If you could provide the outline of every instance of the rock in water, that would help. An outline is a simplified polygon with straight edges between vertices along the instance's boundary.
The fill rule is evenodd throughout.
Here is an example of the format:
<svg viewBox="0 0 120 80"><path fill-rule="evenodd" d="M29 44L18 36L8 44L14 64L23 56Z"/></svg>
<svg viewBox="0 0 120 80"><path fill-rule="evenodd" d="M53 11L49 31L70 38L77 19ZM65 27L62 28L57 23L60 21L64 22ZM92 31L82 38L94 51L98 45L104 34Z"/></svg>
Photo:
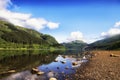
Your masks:
<svg viewBox="0 0 120 80"><path fill-rule="evenodd" d="M48 79L51 80L56 80L58 79L51 77L53 78Z"/></svg>
<svg viewBox="0 0 120 80"><path fill-rule="evenodd" d="M11 70L7 72L12 73L17 72L15 70Z"/></svg>
<svg viewBox="0 0 120 80"><path fill-rule="evenodd" d="M72 62L72 65L78 65L78 63L76 62Z"/></svg>
<svg viewBox="0 0 120 80"><path fill-rule="evenodd" d="M66 66L65 69L68 69L70 67Z"/></svg>
<svg viewBox="0 0 120 80"><path fill-rule="evenodd" d="M32 68L32 71L36 72L40 71L36 68Z"/></svg>
<svg viewBox="0 0 120 80"><path fill-rule="evenodd" d="M58 62L57 58L56 60L55 58L54 62Z"/></svg>
<svg viewBox="0 0 120 80"><path fill-rule="evenodd" d="M49 72L47 75L49 78L52 77L54 77L54 72Z"/></svg>
<svg viewBox="0 0 120 80"><path fill-rule="evenodd" d="M65 61L61 61L62 64L65 64L67 62Z"/></svg>
<svg viewBox="0 0 120 80"><path fill-rule="evenodd" d="M36 74L41 75L45 73L41 71L40 71Z"/></svg>

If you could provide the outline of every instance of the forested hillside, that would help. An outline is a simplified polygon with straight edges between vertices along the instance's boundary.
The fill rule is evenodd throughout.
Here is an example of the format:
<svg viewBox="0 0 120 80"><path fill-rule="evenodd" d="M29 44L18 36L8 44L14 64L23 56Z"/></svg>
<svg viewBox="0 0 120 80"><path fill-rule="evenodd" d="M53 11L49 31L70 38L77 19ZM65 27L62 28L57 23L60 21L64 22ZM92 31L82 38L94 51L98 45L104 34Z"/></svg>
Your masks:
<svg viewBox="0 0 120 80"><path fill-rule="evenodd" d="M62 46L58 44L58 43L55 39L55 38L47 34L43 34L31 29L29 29L22 27L16 26L6 21L0 20L0 46L1 50L3 48L39 48L37 49L41 48L39 49L43 48L42 49L46 48L50 48L51 46L58 47L62 47ZM59 45L60 46L55 46L55 45Z"/></svg>
<svg viewBox="0 0 120 80"><path fill-rule="evenodd" d="M63 44L67 50L79 50L80 51L88 44L84 42L79 40L76 40L71 42L65 43L63 43Z"/></svg>
<svg viewBox="0 0 120 80"><path fill-rule="evenodd" d="M109 50L120 50L120 35L116 35L108 38L106 38L102 40L97 41L91 44L89 44L89 49L96 49Z"/></svg>

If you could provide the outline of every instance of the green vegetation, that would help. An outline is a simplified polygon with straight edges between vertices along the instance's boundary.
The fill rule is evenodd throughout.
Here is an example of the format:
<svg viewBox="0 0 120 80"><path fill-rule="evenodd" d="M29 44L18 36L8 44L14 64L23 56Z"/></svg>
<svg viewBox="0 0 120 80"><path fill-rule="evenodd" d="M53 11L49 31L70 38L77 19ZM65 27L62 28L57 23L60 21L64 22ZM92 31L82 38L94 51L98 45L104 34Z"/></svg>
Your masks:
<svg viewBox="0 0 120 80"><path fill-rule="evenodd" d="M55 39L55 38L49 35L40 33L34 30L21 27L17 26L14 25L6 21L4 21L0 20L0 50L25 50L40 49L45 49L43 50L49 49L53 49L51 50L58 49L64 49L64 47L63 46L58 44L58 43Z"/></svg>
<svg viewBox="0 0 120 80"><path fill-rule="evenodd" d="M102 40L97 41L91 44L89 44L89 49L95 49L108 50L120 50L120 35L116 35Z"/></svg>
<svg viewBox="0 0 120 80"><path fill-rule="evenodd" d="M78 40L73 41L68 43L62 43L63 46L68 50L77 50L82 51L82 50L87 44L85 42Z"/></svg>

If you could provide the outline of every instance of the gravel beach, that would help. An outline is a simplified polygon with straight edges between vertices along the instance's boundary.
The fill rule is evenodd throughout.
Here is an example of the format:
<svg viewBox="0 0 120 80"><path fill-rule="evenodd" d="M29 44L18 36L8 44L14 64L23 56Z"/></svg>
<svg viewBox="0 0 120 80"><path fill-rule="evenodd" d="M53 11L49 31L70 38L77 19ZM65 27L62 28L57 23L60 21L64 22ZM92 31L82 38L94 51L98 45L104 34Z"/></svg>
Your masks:
<svg viewBox="0 0 120 80"><path fill-rule="evenodd" d="M93 55L89 62L87 64L83 64L80 68L78 68L76 73L75 76L75 80L120 80L120 51L91 51L92 56Z"/></svg>

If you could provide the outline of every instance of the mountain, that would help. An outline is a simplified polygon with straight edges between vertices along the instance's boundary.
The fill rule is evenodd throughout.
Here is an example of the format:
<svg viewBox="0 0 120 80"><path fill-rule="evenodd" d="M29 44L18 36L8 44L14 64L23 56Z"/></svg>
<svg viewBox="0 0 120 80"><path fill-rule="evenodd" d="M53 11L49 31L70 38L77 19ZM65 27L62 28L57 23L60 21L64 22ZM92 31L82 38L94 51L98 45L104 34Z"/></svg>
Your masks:
<svg viewBox="0 0 120 80"><path fill-rule="evenodd" d="M120 34L118 35L117 35L107 38L100 40L88 45L89 47L89 49L96 49L109 50L120 50Z"/></svg>
<svg viewBox="0 0 120 80"><path fill-rule="evenodd" d="M49 35L40 33L34 30L22 27L16 26L6 21L0 20L0 48L21 48L21 47L25 48L29 48L40 47L38 48L49 46L58 45L58 43L55 39L55 38Z"/></svg>
<svg viewBox="0 0 120 80"><path fill-rule="evenodd" d="M63 46L68 50L81 50L88 44L84 42L79 40L76 40L71 42L66 43L62 43Z"/></svg>

